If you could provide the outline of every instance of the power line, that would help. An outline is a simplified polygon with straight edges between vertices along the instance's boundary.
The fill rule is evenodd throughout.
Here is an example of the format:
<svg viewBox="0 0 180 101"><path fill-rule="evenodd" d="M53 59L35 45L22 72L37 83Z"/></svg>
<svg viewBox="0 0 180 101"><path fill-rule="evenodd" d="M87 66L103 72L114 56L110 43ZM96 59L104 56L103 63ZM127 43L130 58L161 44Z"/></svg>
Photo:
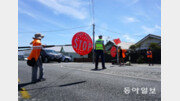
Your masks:
<svg viewBox="0 0 180 101"><path fill-rule="evenodd" d="M94 0L91 0L92 4L92 15L93 25L95 23L94 14Z"/></svg>
<svg viewBox="0 0 180 101"><path fill-rule="evenodd" d="M104 28L97 26L98 28L106 31L118 34L123 34L121 33L107 29L108 28Z"/></svg>
<svg viewBox="0 0 180 101"><path fill-rule="evenodd" d="M89 10L90 18L92 22L93 25L95 23L94 18L94 4L93 0L89 0Z"/></svg>
<svg viewBox="0 0 180 101"><path fill-rule="evenodd" d="M93 45L92 58L93 64L94 62L94 49L95 49L94 45L95 41L94 43L95 39L95 27L94 14L94 4L93 0L89 0L89 6L90 18L92 17L92 24L93 30L92 28L93 32L92 35L93 33ZM91 3L91 7L90 5ZM92 13L91 14L91 12L92 12Z"/></svg>
<svg viewBox="0 0 180 101"><path fill-rule="evenodd" d="M89 10L90 18L90 22L92 19L92 11L91 4L91 0L89 0Z"/></svg>
<svg viewBox="0 0 180 101"><path fill-rule="evenodd" d="M38 31L34 32L36 31L32 32L18 32L21 33L31 33L44 32L56 32L69 30L81 28L90 27L92 25L87 25L89 26L83 26L70 28L58 30L52 30L42 31Z"/></svg>

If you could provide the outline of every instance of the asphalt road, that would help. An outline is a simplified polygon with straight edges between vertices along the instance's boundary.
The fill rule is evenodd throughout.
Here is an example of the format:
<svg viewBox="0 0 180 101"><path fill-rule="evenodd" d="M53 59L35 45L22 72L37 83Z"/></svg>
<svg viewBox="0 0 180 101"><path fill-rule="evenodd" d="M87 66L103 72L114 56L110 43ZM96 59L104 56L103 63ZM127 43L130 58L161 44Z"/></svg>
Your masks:
<svg viewBox="0 0 180 101"><path fill-rule="evenodd" d="M31 84L31 67L27 66L25 61L18 61L18 76L20 81L18 85L19 91L18 95L19 97L19 101L161 101L161 70L160 65L151 66L143 65L133 64L133 66L123 66L121 67L109 64L106 64L107 70L101 70L96 71L92 70L95 66L91 63L72 63L74 62L66 63L49 63L43 64L44 68L44 76L46 79L46 81L39 82L35 84ZM23 98L23 96L21 93L23 87L30 96L30 98L28 99Z"/></svg>

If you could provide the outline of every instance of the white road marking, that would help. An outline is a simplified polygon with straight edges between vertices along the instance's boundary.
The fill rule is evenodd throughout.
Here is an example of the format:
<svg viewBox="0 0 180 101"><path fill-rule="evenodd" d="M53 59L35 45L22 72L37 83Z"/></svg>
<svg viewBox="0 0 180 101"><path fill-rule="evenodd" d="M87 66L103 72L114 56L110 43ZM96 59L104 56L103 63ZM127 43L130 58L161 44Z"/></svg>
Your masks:
<svg viewBox="0 0 180 101"><path fill-rule="evenodd" d="M76 69L71 67L66 67L61 65L61 68L72 69L86 72L96 73L108 75L115 76L126 77L138 79L149 80L153 81L157 81L161 82L161 80L152 79L148 78L137 77L124 75L120 75L108 73L106 73L98 71L92 71L80 69Z"/></svg>
<svg viewBox="0 0 180 101"><path fill-rule="evenodd" d="M87 72L96 73L108 75L115 76L126 77L138 79L149 80L153 81L157 81L161 82L161 80L153 79L149 78L137 77L133 76L121 75L114 74L102 72L100 71L92 71L80 69L76 69L71 67L63 66L63 64L58 65L62 68L64 68L68 69L66 68L71 69ZM56 65L56 66L59 64L50 64L52 65ZM78 63L73 63L76 64Z"/></svg>

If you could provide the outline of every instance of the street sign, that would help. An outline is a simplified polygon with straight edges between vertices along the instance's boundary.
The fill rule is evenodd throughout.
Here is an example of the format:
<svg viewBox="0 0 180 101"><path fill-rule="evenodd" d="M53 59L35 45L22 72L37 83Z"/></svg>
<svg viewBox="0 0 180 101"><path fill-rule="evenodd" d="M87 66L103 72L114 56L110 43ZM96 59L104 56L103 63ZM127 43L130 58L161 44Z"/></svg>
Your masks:
<svg viewBox="0 0 180 101"><path fill-rule="evenodd" d="M111 56L114 57L116 56L117 51L115 46L112 46L111 50L110 51Z"/></svg>
<svg viewBox="0 0 180 101"><path fill-rule="evenodd" d="M80 55L85 55L90 53L93 48L93 43L91 38L87 33L83 32L78 32L73 36L72 41L72 46L76 53Z"/></svg>

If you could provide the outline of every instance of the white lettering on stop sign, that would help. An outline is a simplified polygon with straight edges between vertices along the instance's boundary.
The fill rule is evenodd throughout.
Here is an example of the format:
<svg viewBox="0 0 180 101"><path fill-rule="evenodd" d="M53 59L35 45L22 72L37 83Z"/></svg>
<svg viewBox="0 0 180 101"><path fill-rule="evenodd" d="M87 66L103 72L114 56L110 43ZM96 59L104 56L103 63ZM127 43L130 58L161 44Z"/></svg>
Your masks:
<svg viewBox="0 0 180 101"><path fill-rule="evenodd" d="M87 46L87 42L85 40L83 43L83 50L86 50Z"/></svg>
<svg viewBox="0 0 180 101"><path fill-rule="evenodd" d="M92 49L93 48L92 44L92 40L88 34L84 32L80 32L76 33L73 37L72 42L72 47L74 48L75 52L81 55L85 55L89 53Z"/></svg>
<svg viewBox="0 0 180 101"><path fill-rule="evenodd" d="M72 47L77 48L77 41L78 39L76 37L75 41L74 39L75 45Z"/></svg>

